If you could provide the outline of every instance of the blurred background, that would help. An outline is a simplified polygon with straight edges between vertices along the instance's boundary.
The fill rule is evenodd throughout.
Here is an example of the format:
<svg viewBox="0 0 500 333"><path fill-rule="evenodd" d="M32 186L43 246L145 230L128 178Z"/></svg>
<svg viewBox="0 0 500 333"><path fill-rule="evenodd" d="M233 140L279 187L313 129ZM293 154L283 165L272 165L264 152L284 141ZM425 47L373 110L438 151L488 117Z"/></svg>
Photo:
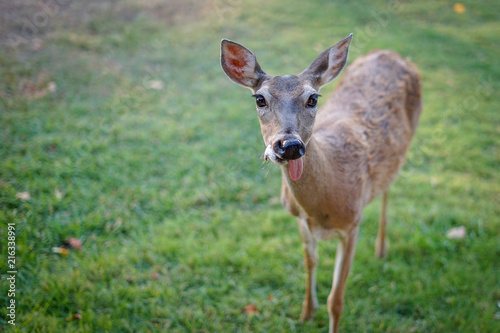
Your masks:
<svg viewBox="0 0 500 333"><path fill-rule="evenodd" d="M496 1L358 1L166 0L136 1L14 0L0 2L0 191L1 305L10 303L7 255L8 223L15 225L16 247L15 326L10 325L7 307L0 308L0 326L12 332L324 332L329 325L325 304L331 285L336 241L321 243L317 293L321 304L312 322L298 323L305 286L301 240L296 223L280 205L280 169L262 161L264 147L250 91L232 84L219 67L220 40L227 37L252 49L264 70L273 75L301 73L319 53L354 32L349 62L372 49L393 49L414 62L421 71L424 103L423 114L406 163L389 196L389 251L387 260L376 260L374 254L380 199L366 207L356 254L346 292L346 302L340 327L345 332L500 332L500 122L498 97L500 73L500 3ZM321 92L326 97L337 85L333 82Z"/></svg>

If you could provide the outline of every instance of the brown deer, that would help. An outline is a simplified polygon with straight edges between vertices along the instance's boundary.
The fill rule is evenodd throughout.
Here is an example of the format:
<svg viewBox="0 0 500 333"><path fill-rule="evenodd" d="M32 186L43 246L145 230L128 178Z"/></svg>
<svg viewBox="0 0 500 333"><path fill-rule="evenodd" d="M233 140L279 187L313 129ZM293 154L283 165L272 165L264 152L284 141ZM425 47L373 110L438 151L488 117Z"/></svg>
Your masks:
<svg viewBox="0 0 500 333"><path fill-rule="evenodd" d="M337 249L332 288L327 302L330 321L329 332L337 332L344 302L344 289L354 255L363 208L379 195L383 194L379 231L375 247L378 258L386 255L385 229L387 221L386 212L388 188L395 179L405 160L405 156L418 123L421 110L421 94L419 74L415 66L391 50L373 51L362 57L349 66L334 93L319 110L317 104L321 87L336 78L345 66L352 34L334 46L321 53L308 68L298 75L272 76L264 72L251 51L238 43L224 39L221 44L221 64L224 71L233 82L253 90L262 133L266 147L264 157L282 168L282 203L289 213L297 217L305 251L305 265L307 272L305 299L302 309L301 320L310 320L317 305L315 273L318 260L317 241L338 237L340 241Z"/></svg>

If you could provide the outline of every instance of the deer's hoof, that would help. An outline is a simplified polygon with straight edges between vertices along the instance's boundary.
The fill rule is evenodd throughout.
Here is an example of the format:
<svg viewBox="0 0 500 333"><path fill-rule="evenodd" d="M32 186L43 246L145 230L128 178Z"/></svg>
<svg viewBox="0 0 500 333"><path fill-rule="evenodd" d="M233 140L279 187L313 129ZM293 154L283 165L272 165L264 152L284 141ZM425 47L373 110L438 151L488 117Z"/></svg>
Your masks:
<svg viewBox="0 0 500 333"><path fill-rule="evenodd" d="M377 239L375 249L375 253L376 257L380 259L384 259L386 257L387 253L388 244L387 240L382 240Z"/></svg>
<svg viewBox="0 0 500 333"><path fill-rule="evenodd" d="M304 322L312 320L314 316L314 312L315 308L313 305L306 304L306 302L305 301L302 307L302 312L300 318L300 322Z"/></svg>

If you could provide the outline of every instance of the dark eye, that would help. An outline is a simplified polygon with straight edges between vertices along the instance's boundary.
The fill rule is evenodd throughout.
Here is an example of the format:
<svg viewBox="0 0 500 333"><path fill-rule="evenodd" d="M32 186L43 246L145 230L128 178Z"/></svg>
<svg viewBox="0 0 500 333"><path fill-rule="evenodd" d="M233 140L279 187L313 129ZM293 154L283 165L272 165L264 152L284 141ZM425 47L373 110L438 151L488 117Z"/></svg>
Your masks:
<svg viewBox="0 0 500 333"><path fill-rule="evenodd" d="M314 107L316 106L318 101L318 97L320 97L320 95L316 94L314 94L310 96L307 102L307 106L310 107Z"/></svg>
<svg viewBox="0 0 500 333"><path fill-rule="evenodd" d="M267 106L267 104L265 98L261 95L253 95L254 98L255 96L256 101L256 105L259 107L263 107Z"/></svg>

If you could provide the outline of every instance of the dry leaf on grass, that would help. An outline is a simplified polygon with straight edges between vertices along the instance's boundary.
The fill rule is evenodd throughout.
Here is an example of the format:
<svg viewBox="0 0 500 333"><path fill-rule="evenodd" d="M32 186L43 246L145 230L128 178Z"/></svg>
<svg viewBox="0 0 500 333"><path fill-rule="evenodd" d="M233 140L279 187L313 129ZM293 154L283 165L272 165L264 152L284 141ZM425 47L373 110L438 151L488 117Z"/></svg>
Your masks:
<svg viewBox="0 0 500 333"><path fill-rule="evenodd" d="M52 250L53 254L54 253L65 255L68 255L69 252L67 248L61 247L53 247Z"/></svg>
<svg viewBox="0 0 500 333"><path fill-rule="evenodd" d="M82 241L80 239L71 237L71 238L68 239L67 242L70 247L78 251L81 251L82 249Z"/></svg>
<svg viewBox="0 0 500 333"><path fill-rule="evenodd" d="M430 178L430 183L431 187L436 187L438 185L438 181L437 178L433 177Z"/></svg>
<svg viewBox="0 0 500 333"><path fill-rule="evenodd" d="M77 238L72 237L67 240L67 242L66 240L62 246L52 248L52 252L55 253L63 255L68 255L69 253L69 249L74 249L78 251L82 251L82 242L81 240Z"/></svg>
<svg viewBox="0 0 500 333"><path fill-rule="evenodd" d="M162 90L164 87L164 83L162 81L158 80L153 80L148 83L148 87L151 89L158 90Z"/></svg>
<svg viewBox="0 0 500 333"><path fill-rule="evenodd" d="M47 91L51 93L53 93L57 91L57 86L55 82L52 81L48 83L47 87Z"/></svg>
<svg viewBox="0 0 500 333"><path fill-rule="evenodd" d="M255 306L256 305L252 303L244 307L243 312L243 313L252 315L260 313L259 309Z"/></svg>
<svg viewBox="0 0 500 333"><path fill-rule="evenodd" d="M466 237L467 235L466 229L464 226L460 226L460 227L453 228L449 230L448 231L446 235L448 239L462 239Z"/></svg>
<svg viewBox="0 0 500 333"><path fill-rule="evenodd" d="M63 191L62 193L57 187L54 191L54 193L55 197L59 200L61 200L64 195Z"/></svg>
<svg viewBox="0 0 500 333"><path fill-rule="evenodd" d="M31 198L30 193L26 191L27 192L22 192L16 193L15 197L23 201L26 201L30 199Z"/></svg>
<svg viewBox="0 0 500 333"><path fill-rule="evenodd" d="M463 14L466 10L466 8L463 4L459 3L455 3L453 7L453 9L456 13L461 14Z"/></svg>
<svg viewBox="0 0 500 333"><path fill-rule="evenodd" d="M83 318L84 317L80 314L76 313L77 314L73 314L72 319L73 320L79 320Z"/></svg>
<svg viewBox="0 0 500 333"><path fill-rule="evenodd" d="M74 313L76 314L71 315L66 318L66 321L71 321L80 320L84 317L80 314L78 313Z"/></svg>
<svg viewBox="0 0 500 333"><path fill-rule="evenodd" d="M54 81L50 81L50 76L46 71L39 73L37 77L33 79L23 78L19 81L18 85L18 89L23 96L27 98L34 99L38 99L42 98L51 93L56 92L57 86Z"/></svg>

